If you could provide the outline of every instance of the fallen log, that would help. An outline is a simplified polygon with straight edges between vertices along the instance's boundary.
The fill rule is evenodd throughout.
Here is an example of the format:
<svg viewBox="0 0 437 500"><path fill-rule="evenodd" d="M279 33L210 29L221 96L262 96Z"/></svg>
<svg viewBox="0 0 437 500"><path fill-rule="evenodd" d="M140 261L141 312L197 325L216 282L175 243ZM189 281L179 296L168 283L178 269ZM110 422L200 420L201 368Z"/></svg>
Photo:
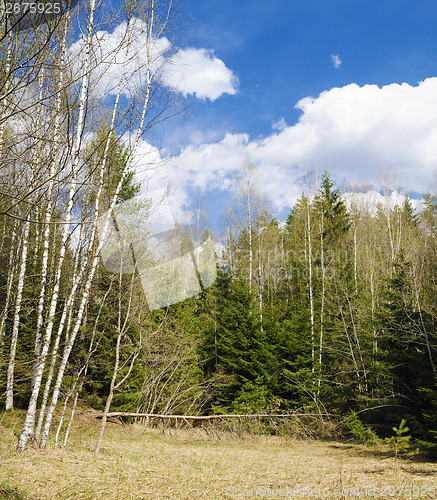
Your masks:
<svg viewBox="0 0 437 500"><path fill-rule="evenodd" d="M107 414L107 418L128 417L166 419L199 420L208 420L228 418L285 418L314 417L312 418L321 417L334 417L337 415L326 413L308 414L302 413L280 414L234 414L212 415L203 416L189 415L174 415L156 414L142 413L120 412L111 412ZM84 416L99 419L103 418L103 414L83 413Z"/></svg>

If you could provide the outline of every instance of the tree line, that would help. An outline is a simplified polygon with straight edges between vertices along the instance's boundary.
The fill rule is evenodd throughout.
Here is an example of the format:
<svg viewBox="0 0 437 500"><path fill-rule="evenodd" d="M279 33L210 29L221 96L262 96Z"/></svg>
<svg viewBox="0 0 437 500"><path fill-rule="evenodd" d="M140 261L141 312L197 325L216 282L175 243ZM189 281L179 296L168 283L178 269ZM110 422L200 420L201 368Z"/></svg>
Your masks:
<svg viewBox="0 0 437 500"><path fill-rule="evenodd" d="M239 193L224 218L226 243L217 258L217 281L196 296L163 309L149 311L138 273L110 272L100 260L101 242L97 236L99 217L122 202L134 198L140 189L134 183L133 162L141 135L166 116L176 112L170 92L158 77L163 55L156 50L159 38L172 32L170 4L149 1L125 3L122 8L125 31L111 57L128 51L136 35L146 40L141 86L129 87L129 65L123 66L108 98L95 91L106 74L94 33L114 20L103 18L93 1L30 30L13 30L4 22L1 41L0 114L0 403L5 409L20 408L27 412L17 448L22 452L29 440L45 448L50 435L66 444L77 403L81 399L98 410L169 414L279 413L298 410L346 415L358 411L361 418L383 436L404 417L415 438L430 448L435 447L437 428L436 356L437 195L424 193L422 210L416 213L407 195L401 204L370 204L364 196L344 196L327 173L292 206L286 221L281 224L272 214L256 187L256 170L249 165L242 170ZM85 27L79 54L69 50L77 26ZM60 413L60 425L52 429L55 409ZM101 449L105 421L104 417L96 449ZM128 146L120 138L127 132L132 139Z"/></svg>

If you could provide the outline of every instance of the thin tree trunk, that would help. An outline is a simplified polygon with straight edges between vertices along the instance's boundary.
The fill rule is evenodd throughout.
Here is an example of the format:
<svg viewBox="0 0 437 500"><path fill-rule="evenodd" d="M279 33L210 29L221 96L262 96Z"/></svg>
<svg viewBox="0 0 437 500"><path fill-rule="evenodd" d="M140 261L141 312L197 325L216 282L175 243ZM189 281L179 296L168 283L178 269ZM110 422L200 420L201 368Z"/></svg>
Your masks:
<svg viewBox="0 0 437 500"><path fill-rule="evenodd" d="M4 135L6 120L6 116L7 104L3 101L7 98L2 96L0 99L1 108L0 119L0 161L3 155L3 143ZM12 32L9 32L8 37L8 47L6 56L5 71L5 76L8 81L9 79L9 75L11 68L12 43ZM4 91L4 96L6 93Z"/></svg>
<svg viewBox="0 0 437 500"><path fill-rule="evenodd" d="M261 240L262 227L260 227L259 232L258 264L259 286L259 291L258 289L259 297L259 309L260 325L260 329L262 333L263 329L263 271L262 267Z"/></svg>
<svg viewBox="0 0 437 500"><path fill-rule="evenodd" d="M58 442L60 431L62 427L69 399L75 388L75 384L72 389L67 395L64 402L63 408L58 426L57 431L55 435L54 448L56 449L58 445Z"/></svg>
<svg viewBox="0 0 437 500"><path fill-rule="evenodd" d="M321 301L320 324L319 349L319 373L318 384L319 390L321 385L322 365L323 338L324 328L324 314L325 292L325 274L324 251L324 238L323 234L324 230L323 213L321 215L321 234L320 238L321 246L321 258L322 280L322 290Z"/></svg>
<svg viewBox="0 0 437 500"><path fill-rule="evenodd" d="M63 449L65 449L67 445L69 434L74 417L80 392L81 392L85 378L82 378L81 382L77 390L76 391L74 400L70 416L65 433L64 439L63 442ZM55 443L55 448L56 446L56 441Z"/></svg>
<svg viewBox="0 0 437 500"><path fill-rule="evenodd" d="M102 445L105 428L106 427L107 417L113 399L115 388L115 384L119 369L120 355L120 351L121 333L120 330L117 337L116 352L116 358L112 376L111 380L109 393L106 402L102 418L98 436L95 448L95 452L97 455L100 451Z"/></svg>
<svg viewBox="0 0 437 500"><path fill-rule="evenodd" d="M111 380L111 384L109 393L106 402L102 418L98 436L95 448L95 453L97 454L100 452L103 440L104 432L106 426L107 418L112 401L114 393L114 377L116 376L115 367L113 375Z"/></svg>
<svg viewBox="0 0 437 500"><path fill-rule="evenodd" d="M433 373L436 373L436 369L433 358L432 354L431 347L427 330L423 320L422 310L420 304L419 296L419 292L416 283L416 279L415 281L414 292L420 319L422 331L425 338L425 342L427 347L427 351Z"/></svg>
<svg viewBox="0 0 437 500"><path fill-rule="evenodd" d="M19 330L20 314L27 259L28 249L28 244L30 229L30 223L32 210L28 210L27 216L25 224L22 254L22 259L16 300L16 304L13 329L11 343L10 357L7 376L6 405L6 409L13 409L13 387L15 360L16 352ZM43 91L44 67L38 77L38 93L36 115L35 136L38 137L40 125L41 106ZM32 159L39 167L40 163L40 152L38 141L33 147ZM35 242L36 247L38 244L38 236Z"/></svg>
<svg viewBox="0 0 437 500"><path fill-rule="evenodd" d="M21 257L21 263L18 281L14 317L12 336L11 340L10 355L7 373L6 402L5 408L8 410L13 408L13 391L14 377L15 361L18 338L19 331L20 315L22 300L22 296L24 284L28 249L28 242L30 226L30 219L27 218L24 229Z"/></svg>
<svg viewBox="0 0 437 500"><path fill-rule="evenodd" d="M9 306L11 299L12 286L14 281L16 266L14 262L15 253L18 249L14 247L16 236L15 226L14 224L12 234L9 261L9 267L7 287L6 297L5 304L2 314L0 325L0 348L2 347L3 339L5 332L6 321L8 314Z"/></svg>
<svg viewBox="0 0 437 500"><path fill-rule="evenodd" d="M114 395L115 391L128 377L132 369L136 356L133 355L128 373L116 385L116 381L120 368L120 349L122 337L125 333L129 318L132 304L132 300L134 279L134 274L132 274L130 289L129 302L124 321L122 321L122 281L123 259L121 259L120 267L119 280L118 309L117 334L117 338L115 354L115 361L110 386L109 392L105 406L97 440L95 448L95 454L99 453L102 445L105 427L106 427L107 417Z"/></svg>
<svg viewBox="0 0 437 500"><path fill-rule="evenodd" d="M366 393L368 388L367 381L367 372L362 354L361 346L360 343L355 323L352 306L351 302L346 289L345 294L348 302L349 310L351 321L353 328L355 342L357 346L358 353L363 372L363 375L365 383L365 387ZM360 381L359 383L359 387L360 393L362 390L362 386Z"/></svg>
<svg viewBox="0 0 437 500"><path fill-rule="evenodd" d="M393 230L392 232L391 216L392 210L388 207L387 206L386 213L387 226L388 230L389 238L391 253L391 259L392 267L395 259L395 252Z"/></svg>
<svg viewBox="0 0 437 500"><path fill-rule="evenodd" d="M57 447L58 439L66 409L67 402L72 393L75 392L75 396L68 424L65 433L63 444L63 449L65 449L68 441L69 433L74 416L79 395L85 382L90 360L93 353L98 346L94 347L95 335L96 337L98 322L107 297L111 290L113 282L112 279L110 285L104 296L96 318L86 360L84 365L79 372L73 386L73 389L67 397L65 401L60 423L59 423L55 439L55 448ZM80 381L79 388L75 391L77 383L80 377Z"/></svg>
<svg viewBox="0 0 437 500"><path fill-rule="evenodd" d="M309 286L310 308L311 339L311 347L312 369L313 374L315 370L315 345L314 322L314 305L313 294L312 271L312 251L311 230L310 207L308 199L307 202L307 221L306 225L308 241L308 257L309 279Z"/></svg>
<svg viewBox="0 0 437 500"><path fill-rule="evenodd" d="M73 269L73 284L71 293L63 308L63 312L56 337L53 345L50 366L46 381L40 408L39 416L34 435L35 442L39 441L41 429L43 424L44 417L54 372L57 359L58 351L66 316L71 320L76 292L77 286L79 285L81 277L78 273L79 259L80 252L79 249L76 253L75 261ZM83 232L83 225L81 225L79 240L78 244L80 246ZM67 333L68 331L68 324L67 326Z"/></svg>
<svg viewBox="0 0 437 500"><path fill-rule="evenodd" d="M43 248L41 275L40 294L39 298L35 345L32 385L34 381L39 360L41 349L42 334L44 318L44 309L46 293L49 258L50 240L50 229L52 217L53 203L53 196L56 167L59 157L59 148L60 128L62 91L64 78L64 66L66 47L67 21L69 17L69 13L67 13L61 45L60 66L55 105L54 129L53 133L55 150L50 166L49 175L49 182L47 196L47 204L44 225Z"/></svg>
<svg viewBox="0 0 437 500"><path fill-rule="evenodd" d="M36 212L35 219L37 222L35 226L35 241L33 251L34 251L33 268L36 269L37 267L38 259L38 255L41 242L41 234L39 226L39 207L36 207Z"/></svg>
<svg viewBox="0 0 437 500"><path fill-rule="evenodd" d="M370 280L371 302L371 317L372 321L373 339L373 353L375 356L378 352L378 339L377 332L375 326L375 295L374 290L373 271L373 267L370 272Z"/></svg>
<svg viewBox="0 0 437 500"><path fill-rule="evenodd" d="M355 293L358 294L357 275L357 230L356 221L354 221L354 277L355 289Z"/></svg>
<svg viewBox="0 0 437 500"><path fill-rule="evenodd" d="M66 341L68 345L68 335L70 328L70 324L76 292L85 271L85 266L82 266L80 273L77 273L77 267L79 263L79 250L76 254L73 275L74 276L72 289L68 301L66 302L54 344L51 362L44 392L39 416L34 439L39 440L45 414L46 407L55 367L59 345L63 330L66 316L69 310L69 318L66 333ZM106 141L100 168L99 179L99 187L95 202L95 220L99 220L102 194L103 194L104 176L107 158L111 139L115 126L115 120L122 88L124 69L123 67L122 75L119 82L118 89L114 105L109 129ZM97 236L97 232L94 232L94 237L91 241L92 251L91 261L96 257ZM81 241L83 233L83 227L81 225L79 241L79 246Z"/></svg>
<svg viewBox="0 0 437 500"><path fill-rule="evenodd" d="M6 233L7 219L4 215L3 217L3 225L1 235L0 253L0 257L3 253L3 251L6 238ZM0 162L1 164L1 159Z"/></svg>
<svg viewBox="0 0 437 500"><path fill-rule="evenodd" d="M54 283L47 324L41 352L38 362L37 369L34 378L34 383L25 420L17 448L17 452L23 452L28 440L33 436L35 424L37 401L40 389L43 373L51 339L59 293L62 270L69 234L71 217L77 186L78 167L80 158L80 149L85 116L85 107L87 94L90 60L90 54L93 30L93 22L95 7L95 0L90 0L90 16L88 24L88 31L86 49L81 86L76 134L75 138L72 171L72 178L70 186L68 205L65 219L65 223Z"/></svg>
<svg viewBox="0 0 437 500"><path fill-rule="evenodd" d="M349 334L346 322L342 308L340 306L340 312L344 328L345 333L349 346L351 357L353 361L354 367L355 365L355 370L358 380L360 379L360 374L359 369L354 350L352 341Z"/></svg>
<svg viewBox="0 0 437 500"><path fill-rule="evenodd" d="M101 241L91 264L91 268L84 289L78 312L73 330L66 344L63 357L61 361L56 382L53 390L51 403L48 412L42 435L41 442L42 447L46 446L54 410L56 406L64 374L73 345L82 322L84 311L88 300L92 282L97 268L99 254L105 240L109 225L109 217L107 217L102 232ZM146 76L147 87L141 116L134 143L129 155L126 166L122 174L113 197L111 205L108 214L111 214L118 199L120 191L126 175L130 168L139 143L143 128L147 109L149 104L152 79L150 64L147 69ZM148 35L148 40L152 40L153 12ZM93 226L93 233L90 240L93 241L95 232L97 231L97 218ZM148 61L152 61L150 43L148 46Z"/></svg>

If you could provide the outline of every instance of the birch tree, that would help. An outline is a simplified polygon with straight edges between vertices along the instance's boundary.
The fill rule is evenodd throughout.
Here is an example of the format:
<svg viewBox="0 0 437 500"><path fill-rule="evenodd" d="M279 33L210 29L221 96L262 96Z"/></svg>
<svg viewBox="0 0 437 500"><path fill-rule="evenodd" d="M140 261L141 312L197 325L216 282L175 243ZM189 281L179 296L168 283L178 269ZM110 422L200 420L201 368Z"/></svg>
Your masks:
<svg viewBox="0 0 437 500"><path fill-rule="evenodd" d="M115 304L117 312L117 317L115 322L116 334L115 358L109 390L102 418L99 432L95 448L95 453L99 454L102 444L107 418L115 392L127 381L132 371L136 360L140 354L143 347L141 317L144 314L145 306L144 294L142 294L141 286L134 272L128 280L128 284L123 282L127 281L123 275L123 259L120 260L120 270L118 278L118 289Z"/></svg>
<svg viewBox="0 0 437 500"><path fill-rule="evenodd" d="M139 141L145 127L151 125L146 120L146 116L149 111L150 101L154 87L156 76L156 59L161 55L156 47L157 41L166 28L169 17L169 11L159 23L155 18L158 7L156 1L148 3L145 20L147 27L146 63L144 68L145 82L142 90L143 100L141 111L138 121L138 126L127 159L125 168L121 173L119 181L112 196L108 213L111 213L118 199L126 177L131 170L133 161L136 153ZM60 363L52 394L51 402L48 408L47 414L41 437L41 447L46 446L54 410L57 404L64 375L68 360L83 319L86 305L89 298L92 283L99 261L99 254L105 239L106 232L109 226L109 218L106 218L100 238L100 242L95 253L90 253L89 263L84 264L88 271L79 301L79 305L76 318L68 337ZM97 230L99 209L96 209L90 241L94 241Z"/></svg>
<svg viewBox="0 0 437 500"><path fill-rule="evenodd" d="M7 373L6 402L5 408L8 410L13 408L14 369L15 370L16 353L20 322L20 315L25 275L29 242L30 220L27 220L24 227L22 244L20 269L18 278L17 291L15 303L13 326L11 341L9 361Z"/></svg>
<svg viewBox="0 0 437 500"><path fill-rule="evenodd" d="M26 416L18 446L18 451L23 451L28 440L33 436L35 423L37 402L47 355L49 349L58 299L62 269L64 261L74 200L77 188L77 181L81 147L88 83L92 35L94 28L94 23L95 1L91 0L87 31L87 38L86 49L79 101L79 107L77 123L72 155L72 171L68 202L60 251L55 274L53 290L50 304L46 330L44 335L41 352L37 360L37 365L33 379L33 388Z"/></svg>

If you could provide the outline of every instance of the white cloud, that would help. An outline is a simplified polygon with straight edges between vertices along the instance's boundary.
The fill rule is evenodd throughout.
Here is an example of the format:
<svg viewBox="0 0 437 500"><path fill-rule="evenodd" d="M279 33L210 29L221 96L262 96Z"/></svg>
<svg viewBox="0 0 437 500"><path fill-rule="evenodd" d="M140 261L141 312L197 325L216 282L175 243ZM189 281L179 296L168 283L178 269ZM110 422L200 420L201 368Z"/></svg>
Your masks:
<svg viewBox="0 0 437 500"><path fill-rule="evenodd" d="M164 37L149 40L147 36L147 26L142 20L134 19L129 26L124 22L115 27L112 33L105 31L98 31L93 36L93 57L91 77L91 86L96 95L116 94L120 80L122 84L122 94L129 95L145 84L148 56L151 55L150 69L153 76L166 86L184 95L192 94L202 99L214 100L224 94L236 94L238 80L221 59L214 56L213 52L203 48L194 48L180 49L173 54L170 53L172 46L169 40ZM79 74L83 67L85 39L82 38L70 46L69 53L74 63L75 72Z"/></svg>
<svg viewBox="0 0 437 500"><path fill-rule="evenodd" d="M168 159L167 169L170 177L174 178L177 185L195 187L204 192L215 189L232 191L235 187L237 175L244 162L249 159L257 166L260 189L271 199L274 208L283 209L293 205L303 189L302 180L308 172L318 171L319 175L326 169L341 181L346 180L352 184L379 185L381 172L397 170L405 190L423 191L431 188L437 165L437 78L430 78L416 86L392 84L380 88L374 85L360 86L353 84L323 92L318 98L307 97L298 102L296 107L302 111L299 122L263 138L251 140L247 134L226 134L222 141L190 145L184 148L179 155Z"/></svg>
<svg viewBox="0 0 437 500"><path fill-rule="evenodd" d="M129 26L125 21L115 27L112 33L105 31L98 31L93 35L92 46L92 59L91 86L95 95L102 96L109 94L116 94L121 80L122 93L126 95L133 93L144 84L146 77L146 65L149 41L147 35L147 26L141 20L135 19ZM152 74L156 74L165 61L165 55L172 46L166 37L151 40L149 50L152 56L151 67ZM73 59L76 73L80 73L84 66L85 49L86 39L82 38L70 46L69 53Z"/></svg>
<svg viewBox="0 0 437 500"><path fill-rule="evenodd" d="M287 128L287 124L284 118L282 118L276 122L275 121L272 125L273 130L281 131Z"/></svg>
<svg viewBox="0 0 437 500"><path fill-rule="evenodd" d="M132 166L132 168L136 171L134 181L140 183L141 189L139 195L143 197L154 197L153 193L158 193L165 192L166 194L163 199L171 198L171 211L173 218L179 222L185 223L190 222L191 213L186 212L185 207L190 204L186 190L188 184L184 172L174 168L174 163L170 162L163 158L159 150L150 144L145 139L140 139ZM128 135L124 137L125 142L128 143Z"/></svg>
<svg viewBox="0 0 437 500"><path fill-rule="evenodd" d="M335 54L331 54L331 59L332 63L335 68L339 69L342 63L342 62L338 54L334 55Z"/></svg>
<svg viewBox="0 0 437 500"><path fill-rule="evenodd" d="M216 57L212 51L204 49L186 48L188 49L179 49L173 56L168 59L168 63L163 70L163 81L170 87L175 89L185 95L190 94L202 99L208 98L214 100L224 94L235 94L237 90L238 79L233 75L232 71L227 68L223 61Z"/></svg>

